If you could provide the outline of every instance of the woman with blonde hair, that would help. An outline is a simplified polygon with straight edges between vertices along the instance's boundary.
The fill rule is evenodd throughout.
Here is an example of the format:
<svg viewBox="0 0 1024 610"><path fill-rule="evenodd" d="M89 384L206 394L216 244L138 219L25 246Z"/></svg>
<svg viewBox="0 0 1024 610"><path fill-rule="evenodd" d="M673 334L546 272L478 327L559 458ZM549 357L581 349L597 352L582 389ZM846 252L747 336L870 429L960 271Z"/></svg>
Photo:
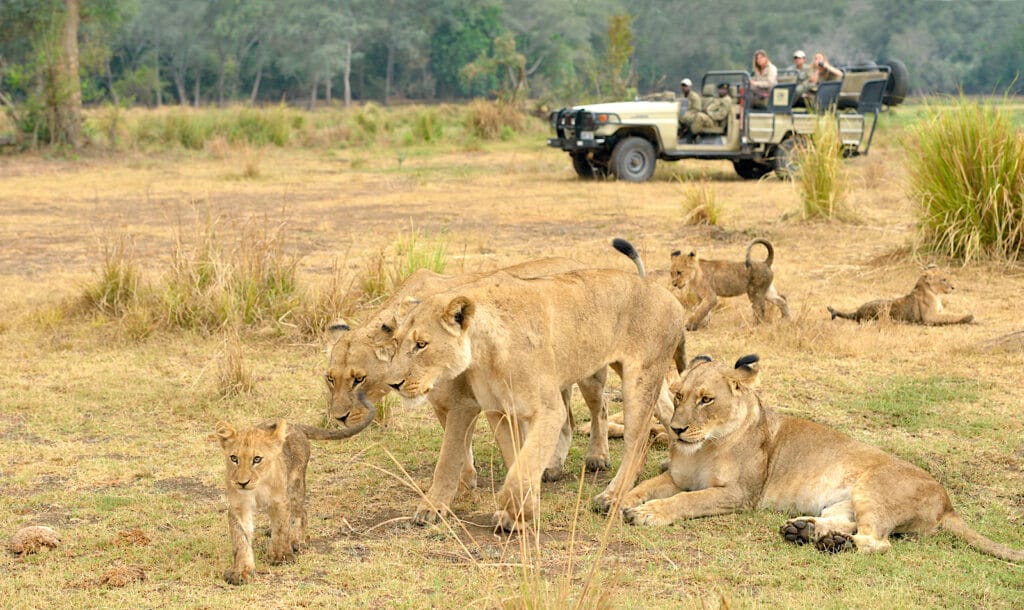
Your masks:
<svg viewBox="0 0 1024 610"><path fill-rule="evenodd" d="M811 69L811 73L809 79L812 85L811 90L816 91L818 83L830 81L839 80L843 78L843 72L829 63L827 57L824 53L819 51L814 54Z"/></svg>
<svg viewBox="0 0 1024 610"><path fill-rule="evenodd" d="M753 55L750 85L753 96L752 106L757 107L766 107L769 93L778 81L778 69L769 59L766 51L758 48Z"/></svg>

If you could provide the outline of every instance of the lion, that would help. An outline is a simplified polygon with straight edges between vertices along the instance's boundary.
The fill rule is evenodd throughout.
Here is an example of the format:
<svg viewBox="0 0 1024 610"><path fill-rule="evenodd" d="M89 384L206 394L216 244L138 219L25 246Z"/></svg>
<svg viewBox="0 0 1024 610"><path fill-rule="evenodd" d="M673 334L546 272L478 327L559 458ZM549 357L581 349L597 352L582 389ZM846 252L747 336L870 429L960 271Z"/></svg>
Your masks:
<svg viewBox="0 0 1024 610"><path fill-rule="evenodd" d="M526 279L499 272L484 279L424 299L401 324L395 336L399 346L388 373L388 383L406 399L416 399L455 379L464 379L488 417L526 422L528 433L509 469L497 498L496 525L511 532L537 515L542 470L555 449L565 415L560 391L569 384L611 365L622 378L625 425L623 464L604 491L594 499L595 509L607 511L612 502L633 486L647 449L647 427L663 385L662 378L684 345L684 313L677 299L665 288L635 274L609 269L589 269ZM450 422L444 434L466 435L466 430L453 430Z"/></svg>
<svg viewBox="0 0 1024 610"><path fill-rule="evenodd" d="M754 388L758 379L758 355L741 357L732 368L699 356L672 389L674 410L670 425L670 470L638 485L623 499L625 521L640 525L666 525L678 520L767 508L799 515L786 521L779 531L787 541L814 544L820 551L833 552L855 548L863 553L888 551L890 534L928 534L940 529L953 533L981 551L1011 561L1024 561L1024 552L991 541L969 528L955 511L943 486L923 469L820 424L779 413L764 405Z"/></svg>
<svg viewBox="0 0 1024 610"><path fill-rule="evenodd" d="M488 273L448 276L419 269L361 326L353 330L346 325L337 327L337 338L331 349L325 378L328 390L328 410L333 418L345 422L362 408L355 395L361 391L374 403L392 389L385 382L385 372L395 350L394 331L408 304L407 300L415 294L421 297L488 277ZM460 488L476 487L476 472L473 461L470 431L481 411L471 389L462 379L455 378L434 388L428 398L445 434L432 483L413 515L413 522L419 524L435 522L443 516ZM603 391L607 372L603 369L575 381L589 409L595 425L587 451L586 464L589 471L607 470L610 466L606 428L607 408ZM499 417L489 416L488 420L505 463L513 463L527 426L514 426ZM571 383L562 390L566 416L556 449L545 469L544 480L553 480L560 475L571 441L572 424L569 400ZM546 258L519 264L505 269L511 275L527 277L577 269L584 266L577 261L565 258ZM451 420L461 435L457 438L447 432Z"/></svg>
<svg viewBox="0 0 1024 610"><path fill-rule="evenodd" d="M305 501L305 476L310 453L310 440L337 440L351 437L366 428L375 418L374 405L366 401L367 412L359 424L344 429L328 430L285 421L265 422L254 427L239 431L226 422L220 421L209 438L219 442L225 456L226 469L225 484L228 503L228 520L233 550L233 566L222 576L229 584L238 585L251 581L255 570L252 542L254 531L253 517L256 508L267 509L271 520L271 539L268 555L269 563L276 564L292 560L304 541L306 524Z"/></svg>
<svg viewBox="0 0 1024 610"><path fill-rule="evenodd" d="M871 301L860 306L856 311L848 313L836 310L831 306L827 307L832 319L839 317L859 322L884 318L906 323L926 325L943 325L966 324L973 322L975 317L971 314L944 314L941 295L951 294L954 290L954 286L938 269L928 268L920 276L909 294L895 299L882 299Z"/></svg>
<svg viewBox="0 0 1024 610"><path fill-rule="evenodd" d="M766 320L766 300L779 308L783 318L788 319L790 314L786 298L777 292L773 282L774 278L772 267L775 252L769 240L758 238L751 241L747 248L744 262L700 259L696 251L690 250L685 256L680 249L671 253L671 269L672 285L681 291L687 289L697 295L698 302L686 325L687 331L707 327L718 297L730 297L747 294L751 302L756 321ZM762 262L751 261L751 251L755 244L761 244L767 249L767 258Z"/></svg>

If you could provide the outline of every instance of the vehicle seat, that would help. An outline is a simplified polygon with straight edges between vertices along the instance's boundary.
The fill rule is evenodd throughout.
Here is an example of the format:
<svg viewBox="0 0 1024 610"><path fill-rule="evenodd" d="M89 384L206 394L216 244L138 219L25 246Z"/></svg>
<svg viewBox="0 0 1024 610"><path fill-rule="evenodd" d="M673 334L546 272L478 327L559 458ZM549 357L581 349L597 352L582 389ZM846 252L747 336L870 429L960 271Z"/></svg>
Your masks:
<svg viewBox="0 0 1024 610"><path fill-rule="evenodd" d="M819 114L823 114L834 109L842 84L843 80L836 80L819 83L814 102L814 106Z"/></svg>

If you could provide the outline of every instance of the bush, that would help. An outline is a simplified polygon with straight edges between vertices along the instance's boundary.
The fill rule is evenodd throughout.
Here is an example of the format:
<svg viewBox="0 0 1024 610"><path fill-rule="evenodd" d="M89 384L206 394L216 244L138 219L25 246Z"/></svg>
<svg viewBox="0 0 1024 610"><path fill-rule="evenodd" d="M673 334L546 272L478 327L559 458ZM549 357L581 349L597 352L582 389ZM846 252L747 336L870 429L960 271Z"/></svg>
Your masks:
<svg viewBox="0 0 1024 610"><path fill-rule="evenodd" d="M1001 260L1020 260L1024 244L1024 139L1015 129L1010 111L987 102L971 101L962 96L950 109L929 109L929 118L911 129L908 159L911 197L917 206L922 243L926 249L966 262L976 258L986 257Z"/></svg>
<svg viewBox="0 0 1024 610"><path fill-rule="evenodd" d="M839 135L835 114L826 114L819 118L811 138L800 141L795 150L798 185L802 206L802 217L807 218L828 218L843 217L847 215L844 203L847 188L842 166L842 145Z"/></svg>
<svg viewBox="0 0 1024 610"><path fill-rule="evenodd" d="M472 136L482 140L510 139L514 134L522 129L523 123L523 117L521 112L511 104L491 102L477 98L466 107L463 121L467 131Z"/></svg>

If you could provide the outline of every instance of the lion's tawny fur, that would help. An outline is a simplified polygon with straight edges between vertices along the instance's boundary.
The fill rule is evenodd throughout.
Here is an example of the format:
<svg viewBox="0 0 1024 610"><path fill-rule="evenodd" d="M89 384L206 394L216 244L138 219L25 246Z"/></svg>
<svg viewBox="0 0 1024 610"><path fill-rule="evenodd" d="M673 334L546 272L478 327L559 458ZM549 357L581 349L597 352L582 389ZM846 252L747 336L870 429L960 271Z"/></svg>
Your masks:
<svg viewBox="0 0 1024 610"><path fill-rule="evenodd" d="M955 288L939 269L927 269L917 280L914 287L909 294L893 299L881 299L867 302L851 313L839 311L830 306L826 307L834 320L837 317L853 320L860 322L885 318L900 322L927 325L942 325L965 324L973 322L975 317L971 314L953 314L943 313L942 295L951 294Z"/></svg>

